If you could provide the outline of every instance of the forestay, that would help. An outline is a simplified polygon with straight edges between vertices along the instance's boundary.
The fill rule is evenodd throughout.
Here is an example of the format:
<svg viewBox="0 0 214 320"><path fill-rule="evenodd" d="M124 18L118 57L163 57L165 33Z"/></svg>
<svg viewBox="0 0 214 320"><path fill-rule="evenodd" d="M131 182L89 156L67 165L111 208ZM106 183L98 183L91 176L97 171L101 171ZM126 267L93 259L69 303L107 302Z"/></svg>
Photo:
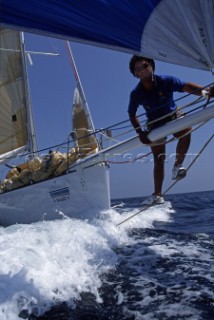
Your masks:
<svg viewBox="0 0 214 320"><path fill-rule="evenodd" d="M144 56L167 62L201 69L210 70L214 67L214 0L121 0L69 0L60 0L56 1L48 0L1 0L0 15L0 25L13 27L39 34L48 35L105 47L121 51L141 53Z"/></svg>

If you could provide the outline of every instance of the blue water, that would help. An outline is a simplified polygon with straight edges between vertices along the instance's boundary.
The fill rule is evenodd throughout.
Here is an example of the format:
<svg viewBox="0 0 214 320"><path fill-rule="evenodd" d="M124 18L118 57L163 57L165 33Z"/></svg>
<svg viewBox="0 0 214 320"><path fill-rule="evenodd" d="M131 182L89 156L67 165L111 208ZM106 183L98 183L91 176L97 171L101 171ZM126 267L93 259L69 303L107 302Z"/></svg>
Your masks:
<svg viewBox="0 0 214 320"><path fill-rule="evenodd" d="M11 251L8 255L7 265L0 272L0 306L2 311L1 320L7 319L72 320L108 319L117 320L151 320L155 319L164 320L190 319L195 320L209 320L214 319L214 191L172 195L166 196L166 204L151 208L140 213L142 198L120 199L112 201L112 210L106 213L102 221L95 221L91 224L77 221L75 227L68 218L65 222L45 222L29 226L2 228L1 233L3 239L0 245L0 257L5 257L6 250ZM9 272L11 276L19 273L24 269L26 273L23 279L14 281L7 279L7 285L11 287L13 304L9 304L8 292L4 285L4 275ZM9 245L5 248L9 236L15 247L22 247L22 254L16 249L18 258L14 259L14 253ZM28 246L23 242L18 246L19 241L23 237L24 233L30 235ZM117 227L117 224L137 213L137 215ZM2 287L5 295L1 295ZM34 266L39 259L38 265ZM57 260L58 255L62 256ZM29 264L29 254L31 260Z"/></svg>

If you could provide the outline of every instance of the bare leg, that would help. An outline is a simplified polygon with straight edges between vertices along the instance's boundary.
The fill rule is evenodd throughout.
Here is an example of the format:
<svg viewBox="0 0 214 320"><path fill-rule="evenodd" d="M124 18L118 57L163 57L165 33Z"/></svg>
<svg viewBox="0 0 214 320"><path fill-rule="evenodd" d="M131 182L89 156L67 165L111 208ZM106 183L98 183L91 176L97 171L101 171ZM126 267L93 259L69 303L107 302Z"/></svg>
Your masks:
<svg viewBox="0 0 214 320"><path fill-rule="evenodd" d="M185 157L190 145L191 138L191 134L189 134L184 137L179 139L177 145L176 151L176 155L175 166L179 166L182 165L183 161L184 161ZM175 137L178 138L184 134L190 131L191 129L192 128L187 128L189 129L186 129L174 134Z"/></svg>
<svg viewBox="0 0 214 320"><path fill-rule="evenodd" d="M162 192L162 188L164 177L164 171L165 153L165 144L161 145L160 145L152 147L151 148L153 154L154 160L154 173L153 171L154 179L154 193L161 196Z"/></svg>

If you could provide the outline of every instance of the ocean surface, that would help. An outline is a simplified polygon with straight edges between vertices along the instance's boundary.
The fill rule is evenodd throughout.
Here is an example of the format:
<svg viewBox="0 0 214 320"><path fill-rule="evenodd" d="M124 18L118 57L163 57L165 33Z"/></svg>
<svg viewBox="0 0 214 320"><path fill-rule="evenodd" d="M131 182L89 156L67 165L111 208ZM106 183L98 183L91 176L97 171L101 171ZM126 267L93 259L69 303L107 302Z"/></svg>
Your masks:
<svg viewBox="0 0 214 320"><path fill-rule="evenodd" d="M16 225L0 229L0 320L30 319L45 320L146 320L189 320L214 320L214 191L205 192L171 195L167 196L165 204L142 211L142 198L121 199L112 201L112 209L102 214L102 218L92 221L80 221L65 218L59 221L41 222L29 225Z"/></svg>

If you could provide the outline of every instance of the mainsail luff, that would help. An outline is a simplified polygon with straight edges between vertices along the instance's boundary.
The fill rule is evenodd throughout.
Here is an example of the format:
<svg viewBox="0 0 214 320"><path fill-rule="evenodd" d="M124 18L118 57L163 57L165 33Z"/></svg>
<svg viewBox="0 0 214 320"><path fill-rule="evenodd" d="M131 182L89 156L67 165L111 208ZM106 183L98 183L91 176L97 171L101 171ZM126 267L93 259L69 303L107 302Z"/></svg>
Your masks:
<svg viewBox="0 0 214 320"><path fill-rule="evenodd" d="M25 146L28 151L32 149L32 143L29 144L32 134L32 126L28 127L28 124L31 117L27 110L28 104L26 92L27 86L27 78L26 74L24 56L22 40L19 32L8 29L0 28L0 114L0 154L4 159L4 154L16 150L20 150L20 148ZM10 49L9 51L4 49Z"/></svg>

